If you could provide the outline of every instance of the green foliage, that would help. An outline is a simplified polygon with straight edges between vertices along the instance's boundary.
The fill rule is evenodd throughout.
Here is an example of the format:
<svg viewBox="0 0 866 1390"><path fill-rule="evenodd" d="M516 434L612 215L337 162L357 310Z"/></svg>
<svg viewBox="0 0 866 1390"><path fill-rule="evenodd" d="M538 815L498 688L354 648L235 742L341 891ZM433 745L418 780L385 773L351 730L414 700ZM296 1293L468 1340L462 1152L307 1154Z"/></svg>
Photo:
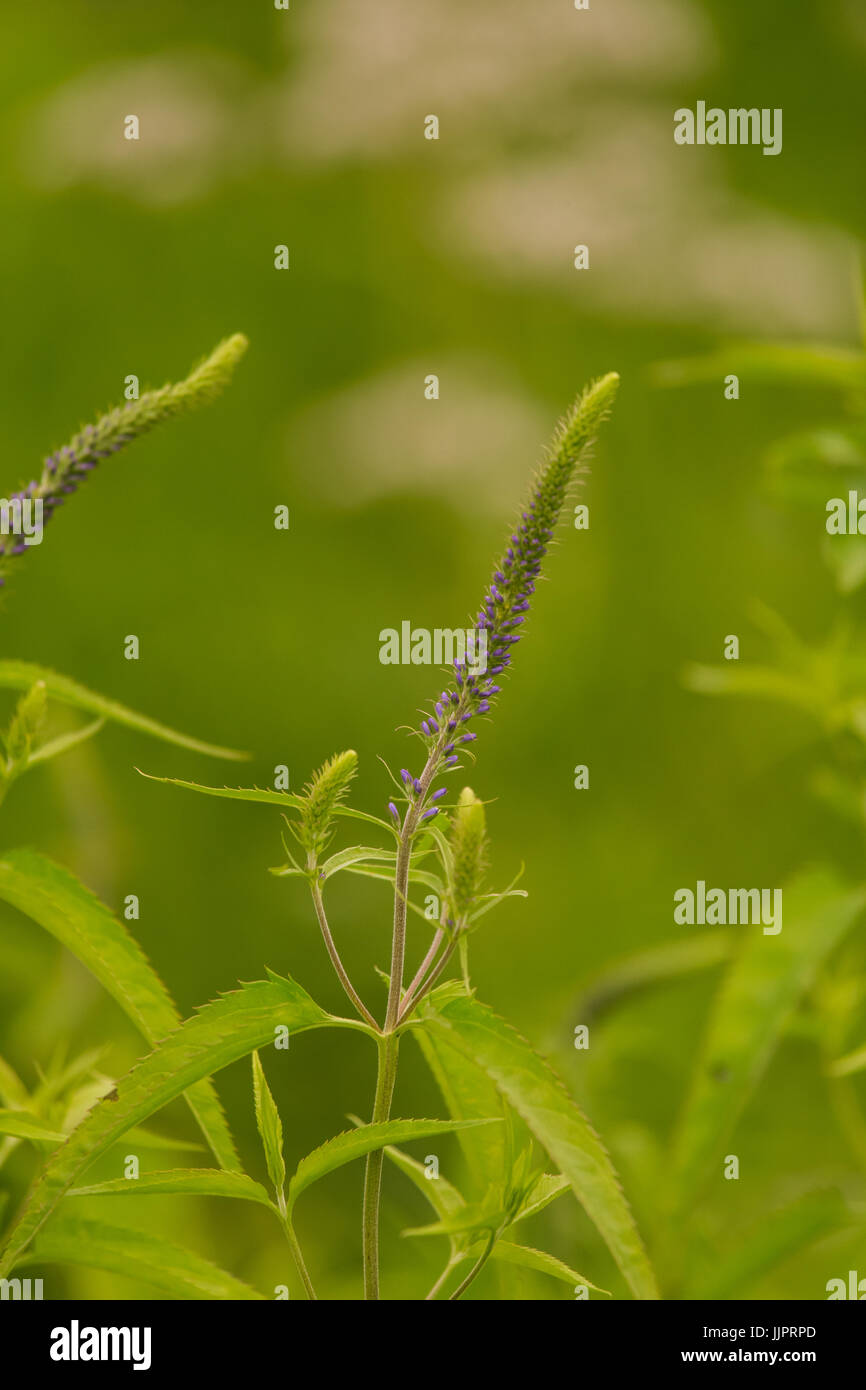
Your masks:
<svg viewBox="0 0 866 1390"><path fill-rule="evenodd" d="M231 760L245 759L247 754L207 743L178 732L160 723L127 708L123 705L89 690L74 680L32 663L2 658L0 662L0 687L29 690L37 683L43 684L47 699L98 715L100 719L117 723L165 742L209 756Z"/></svg>
<svg viewBox="0 0 866 1390"><path fill-rule="evenodd" d="M68 444L51 454L45 461L39 478L28 491L28 496L51 508L67 494L76 490L91 469L108 456L165 421L214 400L228 384L238 362L248 347L247 339L241 334L236 334L220 343L184 380L146 393L111 410L75 434ZM0 545L0 574L4 574L16 557L13 551L6 555Z"/></svg>
<svg viewBox="0 0 866 1390"><path fill-rule="evenodd" d="M117 1084L116 1091L92 1109L64 1146L46 1164L0 1256L0 1273L13 1265L85 1167L107 1150L119 1137L195 1084L275 1038L275 1030L285 1028L289 1034L326 1026L367 1029L362 1024L329 1016L294 982L271 973L269 980L245 985L204 1007L168 1036Z"/></svg>
<svg viewBox="0 0 866 1390"><path fill-rule="evenodd" d="M715 1001L677 1133L671 1173L673 1201L684 1208L693 1201L713 1162L720 1172L724 1157L724 1146L736 1120L762 1076L796 1006L815 981L821 965L849 931L866 906L866 888L849 889L830 870L813 870L798 877L784 889L785 913L784 929L776 936L750 933L728 970Z"/></svg>
<svg viewBox="0 0 866 1390"><path fill-rule="evenodd" d="M468 997L451 997L438 1008L432 999L423 1013L424 1021L435 1038L484 1071L509 1106L517 1113L569 1181L577 1197L605 1239L636 1298L658 1297L654 1276L613 1166L597 1135L550 1068L513 1029L485 1006Z"/></svg>
<svg viewBox="0 0 866 1390"><path fill-rule="evenodd" d="M22 1267L31 1266L41 1269L50 1264L70 1264L105 1270L126 1278L138 1277L174 1299L257 1300L264 1296L202 1257L162 1237L128 1227L116 1227L97 1221L63 1215L40 1235L33 1247L21 1260Z"/></svg>
<svg viewBox="0 0 866 1390"><path fill-rule="evenodd" d="M288 1205L291 1209L303 1191L323 1177L357 1158L392 1145L487 1125L492 1121L481 1117L468 1120L392 1120L363 1126L336 1136L316 1149L299 1163L289 1183Z"/></svg>
<svg viewBox="0 0 866 1390"><path fill-rule="evenodd" d="M280 1117L261 1064L258 1052L252 1051L252 1067L254 1102L257 1127L262 1141L268 1171L280 1208L285 1207L285 1189L286 1170L283 1149L283 1132Z"/></svg>
<svg viewBox="0 0 866 1390"><path fill-rule="evenodd" d="M174 1169L141 1174L135 1179L122 1178L70 1189L68 1197L166 1195L184 1195L211 1196L250 1201L272 1209L273 1205L265 1188L244 1174L213 1169Z"/></svg>
<svg viewBox="0 0 866 1390"><path fill-rule="evenodd" d="M5 1110L0 1110L0 1133L20 1138L35 1140L51 1144L63 1143L66 1138L65 1134L55 1131L21 1110Z"/></svg>
<svg viewBox="0 0 866 1390"><path fill-rule="evenodd" d="M182 1023L164 986L120 921L69 873L33 851L9 850L0 859L0 899L31 917L78 957L122 1007L153 1049L113 1085L94 1056L53 1062L31 1097L8 1066L0 1069L7 1146L29 1138L42 1161L22 1209L6 1235L0 1273L33 1260L83 1261L97 1268L134 1273L174 1296L259 1297L253 1291L168 1241L58 1212L66 1198L142 1195L219 1196L265 1205L280 1222L308 1297L317 1297L291 1220L298 1197L317 1181L358 1158L365 1158L364 1261L367 1296L378 1297L378 1211L384 1153L417 1183L418 1166L398 1145L455 1133L469 1167L470 1197L444 1181L426 1185L438 1220L414 1233L447 1237L450 1261L432 1296L466 1263L451 1299L459 1298L490 1258L571 1283L599 1288L556 1257L507 1238L515 1225L537 1215L571 1186L603 1234L637 1297L655 1297L655 1282L610 1161L593 1131L551 1071L513 1031L467 995L465 984L439 982L457 946L466 979L465 938L470 926L518 889L485 889L488 850L484 803L467 787L457 801L446 832L433 822L442 792L424 809L442 751L434 752L421 781L404 773L396 794L407 810L387 821L346 804L358 757L351 749L330 759L314 773L301 795L271 789L214 787L168 778L152 778L203 794L277 807L305 856L272 872L307 880L323 939L341 984L362 1021L339 1018L322 1010L298 984L275 974L216 999ZM326 1027L358 1029L377 1040L379 1072L372 1122L331 1138L301 1159L287 1181L283 1126L257 1050L278 1036ZM26 690L3 739L5 784L34 764L58 755L111 720L195 751L226 757L243 756L186 737L50 671L22 662L0 661L0 685ZM394 889L392 960L386 1025L380 1026L349 980L326 915L322 888L339 872L386 880ZM60 456L62 471L111 450L169 416L210 397L224 385L247 343L231 339L185 382L147 395L82 432ZM587 387L560 425L533 488L533 536L525 566L549 536L598 429L610 411L619 380L611 373ZM82 1173L121 1140L166 1147L143 1123L182 1094L192 1109L221 1168L181 1168L81 1184ZM210 1078L246 1054L251 1056L255 1116L274 1196L243 1172ZM443 1092L451 1119L391 1119L390 1114L401 1034L414 1032ZM410 986L403 979L406 913L428 914L409 896L415 887L432 890L441 907L428 952ZM94 724L40 744L40 731L49 699L96 715ZM349 845L322 858L342 819L352 818L387 832L386 845ZM536 1162L536 1144L548 1150L562 1173L544 1173ZM467 687L456 700L452 728L469 719ZM528 607L517 585L509 601ZM433 743L443 748L448 735L440 730ZM507 626L524 621L517 606Z"/></svg>
<svg viewBox="0 0 866 1390"><path fill-rule="evenodd" d="M176 1028L181 1018L169 994L142 951L121 922L67 870L31 850L11 850L0 859L0 898L30 917L70 950L102 984L152 1046ZM213 1086L208 1080L197 1083L187 1095L187 1101L220 1164L230 1170L239 1167L234 1144Z"/></svg>

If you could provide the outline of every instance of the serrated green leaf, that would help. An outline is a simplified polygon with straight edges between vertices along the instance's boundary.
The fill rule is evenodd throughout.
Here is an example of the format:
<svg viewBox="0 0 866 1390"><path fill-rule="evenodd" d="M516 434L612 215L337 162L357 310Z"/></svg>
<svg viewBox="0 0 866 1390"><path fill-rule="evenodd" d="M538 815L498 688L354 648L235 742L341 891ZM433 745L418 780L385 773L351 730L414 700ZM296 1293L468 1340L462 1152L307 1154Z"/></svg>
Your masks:
<svg viewBox="0 0 866 1390"><path fill-rule="evenodd" d="M610 1297L609 1291L602 1288L551 1254L505 1240L499 1240L491 1252L491 1259L543 1273L568 1284L573 1288L579 1285L584 1285Z"/></svg>
<svg viewBox="0 0 866 1390"><path fill-rule="evenodd" d="M222 1170L202 1168L165 1170L142 1174L136 1179L121 1178L69 1190L68 1197L85 1197L123 1195L135 1196L146 1195L190 1195L213 1196L251 1201L273 1209L273 1205L264 1187L243 1173L229 1173Z"/></svg>
<svg viewBox="0 0 866 1390"><path fill-rule="evenodd" d="M35 1140L55 1144L65 1142L66 1136L24 1111L3 1108L0 1112L0 1133L18 1138Z"/></svg>
<svg viewBox="0 0 866 1390"><path fill-rule="evenodd" d="M266 788L213 787L185 780L146 773L141 768L136 768L140 775L148 780L188 790L213 797L274 805L284 810L300 808L304 803L303 798L290 792Z"/></svg>
<svg viewBox="0 0 866 1390"><path fill-rule="evenodd" d="M204 742L179 732L134 711L115 701L90 690L72 679L32 663L15 660L0 660L0 688L29 689L36 681L44 681L49 699L90 712L102 718L125 726L163 741L209 756L230 760L245 760L249 754Z"/></svg>
<svg viewBox="0 0 866 1390"><path fill-rule="evenodd" d="M176 1299L261 1300L264 1296L200 1256L162 1237L126 1227L116 1227L97 1221L64 1215L42 1233L32 1249L21 1261L22 1266L42 1267L48 1264L69 1264L104 1270L129 1278L139 1278Z"/></svg>
<svg viewBox="0 0 866 1390"><path fill-rule="evenodd" d="M112 996L152 1046L176 1028L181 1019L170 995L135 940L120 921L68 870L31 850L10 850L0 860L0 898L37 922L78 958ZM186 1099L220 1165L236 1172L240 1166L231 1135L213 1084L204 1080L192 1088Z"/></svg>
<svg viewBox="0 0 866 1390"><path fill-rule="evenodd" d="M395 1120L363 1126L337 1135L302 1159L289 1183L288 1200L289 1210L293 1207L299 1196L313 1183L347 1163L381 1148L415 1139L430 1138L469 1127L491 1124L493 1120L476 1118L472 1120Z"/></svg>
<svg viewBox="0 0 866 1390"><path fill-rule="evenodd" d="M440 1218L445 1219L455 1215L466 1205L463 1197L457 1188L440 1174L435 1178L430 1177L427 1167L394 1145L387 1145L384 1149L385 1156L401 1171L405 1174L431 1205L434 1211ZM362 1127L364 1122L354 1115L349 1115L349 1119L358 1127ZM457 1252L458 1242L451 1238L450 1242L452 1256Z"/></svg>
<svg viewBox="0 0 866 1390"><path fill-rule="evenodd" d="M570 1183L563 1175L540 1174L528 1192L513 1221L520 1221L534 1215L543 1210L566 1191L570 1190Z"/></svg>
<svg viewBox="0 0 866 1390"><path fill-rule="evenodd" d="M245 788L213 787L179 779L153 775L136 769L145 778L202 794L223 798L274 805L285 810L302 808L305 804L304 798L290 792L264 788ZM333 814L362 820L388 831L390 835L395 836L395 829L384 820L344 805L333 807Z"/></svg>
<svg viewBox="0 0 866 1390"><path fill-rule="evenodd" d="M268 1172L279 1203L283 1204L286 1173L283 1146L283 1133L281 1119L270 1089L257 1050L252 1055L252 1068L255 1115L257 1126L264 1150Z"/></svg>
<svg viewBox="0 0 866 1390"><path fill-rule="evenodd" d="M96 1105L65 1143L48 1161L35 1184L0 1256L0 1276L13 1265L85 1167L112 1146L119 1137L157 1111L197 1081L216 1072L274 1039L275 1029L283 1027L294 1033L325 1026L344 1027L369 1034L366 1024L335 1018L320 1008L302 988L293 981L272 974L268 980L245 985L198 1010L117 1083L116 1091Z"/></svg>
<svg viewBox="0 0 866 1390"><path fill-rule="evenodd" d="M434 1077L449 1113L456 1118L469 1119L480 1114L505 1114L502 1095L483 1069L462 1054L447 1046L428 1030L416 1030L413 1034ZM473 1193L480 1195L493 1183L498 1183L503 1195L510 1176L507 1128L503 1125L483 1131L466 1130L457 1135L469 1170ZM444 997L437 991L427 1006L437 1006Z"/></svg>
<svg viewBox="0 0 866 1390"><path fill-rule="evenodd" d="M797 1005L815 978L820 965L846 934L866 905L866 889L850 890L831 870L818 869L802 874L783 889L784 919L780 933L766 936L760 929L745 927L745 941L721 984L697 1059L693 1080L677 1130L671 1168L672 1198L678 1209L685 1209L694 1198L714 1161L721 1168L728 1136L761 1077Z"/></svg>
<svg viewBox="0 0 866 1390"><path fill-rule="evenodd" d="M384 1151L386 1155L395 1166L406 1175L423 1194L441 1219L446 1220L456 1216L466 1204L458 1189L441 1175L435 1178L429 1177L425 1165L412 1158L394 1145L387 1145Z"/></svg>
<svg viewBox="0 0 866 1390"><path fill-rule="evenodd" d="M431 1037L481 1066L506 1101L520 1115L538 1142L546 1149L563 1175L568 1178L579 1201L600 1231L636 1297L650 1300L659 1297L655 1279L631 1212L610 1159L594 1130L567 1092L558 1077L521 1036L491 1010L471 997L454 998L437 1010L429 1003L422 1013Z"/></svg>

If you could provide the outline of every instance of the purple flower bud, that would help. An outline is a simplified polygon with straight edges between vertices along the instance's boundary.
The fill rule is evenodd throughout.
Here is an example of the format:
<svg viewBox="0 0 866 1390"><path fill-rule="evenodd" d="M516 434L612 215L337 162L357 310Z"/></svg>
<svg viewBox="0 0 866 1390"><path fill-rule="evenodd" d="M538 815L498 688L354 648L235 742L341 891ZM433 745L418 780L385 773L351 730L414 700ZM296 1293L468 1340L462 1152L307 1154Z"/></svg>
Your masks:
<svg viewBox="0 0 866 1390"><path fill-rule="evenodd" d="M400 818L399 812L396 806L393 802L388 802L388 809L395 821L399 822Z"/></svg>
<svg viewBox="0 0 866 1390"><path fill-rule="evenodd" d="M432 801L438 801L444 796L446 792L446 788L443 787L438 789L433 794L431 798Z"/></svg>
<svg viewBox="0 0 866 1390"><path fill-rule="evenodd" d="M475 740L477 737L476 733L470 732L463 735L460 740L461 743L467 743Z"/></svg>
<svg viewBox="0 0 866 1390"><path fill-rule="evenodd" d="M413 789L416 795L420 795L423 789L420 780L414 778L413 783Z"/></svg>
<svg viewBox="0 0 866 1390"><path fill-rule="evenodd" d="M444 767L451 767L456 766L459 760L456 755L452 755L445 759Z"/></svg>
<svg viewBox="0 0 866 1390"><path fill-rule="evenodd" d="M421 817L422 822L432 818L438 814L440 808L438 806L429 809L424 812Z"/></svg>

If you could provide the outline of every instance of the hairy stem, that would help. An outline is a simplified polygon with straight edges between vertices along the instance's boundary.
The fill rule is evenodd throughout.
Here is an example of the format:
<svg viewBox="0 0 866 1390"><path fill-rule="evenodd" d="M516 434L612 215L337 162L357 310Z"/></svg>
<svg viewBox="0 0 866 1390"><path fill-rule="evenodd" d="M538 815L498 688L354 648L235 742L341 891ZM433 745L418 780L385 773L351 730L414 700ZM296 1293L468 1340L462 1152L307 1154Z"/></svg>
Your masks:
<svg viewBox="0 0 866 1390"><path fill-rule="evenodd" d="M433 749L421 776L422 792L416 803L410 803L403 822L396 860L390 979L383 1034L379 1044L379 1062L373 1116L373 1123L388 1121L396 1079L399 1041L394 1031L399 1023L405 955L408 887L412 843L425 797L438 762L438 753ZM379 1299L379 1212L384 1154L381 1149L367 1155L363 1207L363 1250L365 1298L372 1301Z"/></svg>
<svg viewBox="0 0 866 1390"><path fill-rule="evenodd" d="M367 1008L354 988L343 965L328 924L320 887L314 879L311 883L311 890L316 913L325 944L336 973L345 992L360 1016L378 1032L379 1028L375 1019Z"/></svg>
<svg viewBox="0 0 866 1390"><path fill-rule="evenodd" d="M379 1300L379 1211L384 1153L383 1148L369 1154L367 1158L363 1202L363 1251L365 1300ZM392 1032L378 1039L378 1065L376 1090L372 1123L383 1123L389 1119L397 1072L399 1037Z"/></svg>
<svg viewBox="0 0 866 1390"><path fill-rule="evenodd" d="M281 1218L281 1224L290 1248L308 1300L317 1300L317 1296L305 1264L300 1246L291 1221L287 1214L283 1214Z"/></svg>
<svg viewBox="0 0 866 1390"><path fill-rule="evenodd" d="M498 1233L492 1231L478 1259L455 1291L450 1297L449 1301L458 1300L481 1271L489 1258L495 1245Z"/></svg>
<svg viewBox="0 0 866 1390"><path fill-rule="evenodd" d="M413 995L420 986L428 970L432 964L441 943L444 938L444 930L440 927L435 934L425 957L403 997L400 1013L401 1019L411 1002Z"/></svg>
<svg viewBox="0 0 866 1390"><path fill-rule="evenodd" d="M426 1296L424 1301L435 1301L437 1295L445 1285L452 1271L461 1261L462 1257L450 1259L443 1270L434 1283Z"/></svg>
<svg viewBox="0 0 866 1390"><path fill-rule="evenodd" d="M422 998L431 991L452 957L459 938L455 935L438 962L418 991L414 998L407 996L399 1017L400 1023L404 1022L411 1010L416 1007Z"/></svg>

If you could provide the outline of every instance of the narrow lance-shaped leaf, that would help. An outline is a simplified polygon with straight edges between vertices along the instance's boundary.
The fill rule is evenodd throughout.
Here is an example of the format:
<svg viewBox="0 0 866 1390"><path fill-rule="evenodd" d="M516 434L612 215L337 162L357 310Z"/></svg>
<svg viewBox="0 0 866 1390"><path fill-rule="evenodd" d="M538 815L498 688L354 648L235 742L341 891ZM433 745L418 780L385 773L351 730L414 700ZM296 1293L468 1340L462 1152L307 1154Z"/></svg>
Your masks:
<svg viewBox="0 0 866 1390"><path fill-rule="evenodd" d="M136 1179L120 1178L69 1190L68 1197L166 1195L183 1195L212 1196L251 1201L273 1209L273 1205L265 1188L244 1174L204 1168L200 1169L173 1169L142 1174Z"/></svg>
<svg viewBox="0 0 866 1390"><path fill-rule="evenodd" d="M100 1102L48 1162L32 1188L0 1258L0 1278L11 1268L84 1168L136 1124L141 1123L197 1081L216 1072L273 1039L275 1028L284 1027L291 1033L332 1025L368 1032L366 1024L332 1017L319 1007L303 989L293 981L272 974L268 980L245 985L207 1005L180 1026L118 1082L115 1092Z"/></svg>
<svg viewBox="0 0 866 1390"><path fill-rule="evenodd" d="M425 1197L439 1217L444 1220L454 1217L466 1204L459 1190L440 1174L435 1180L430 1178L426 1167L394 1145L389 1145L384 1149L385 1154L409 1179Z"/></svg>
<svg viewBox="0 0 866 1390"><path fill-rule="evenodd" d="M73 1264L146 1281L172 1298L244 1301L263 1299L263 1295L202 1257L158 1235L63 1214L43 1233L21 1263L39 1268L49 1264Z"/></svg>
<svg viewBox="0 0 866 1390"><path fill-rule="evenodd" d="M477 1119L471 1120L395 1120L363 1126L336 1136L302 1159L290 1181L288 1199L290 1210L303 1191L321 1178L355 1159L387 1146L424 1138L430 1138L467 1128L496 1123L493 1119Z"/></svg>
<svg viewBox="0 0 866 1390"><path fill-rule="evenodd" d="M152 781L163 783L205 795L221 798L274 805L285 811L293 809L299 810L305 806L305 799L297 794L266 788L213 787L175 778L157 776L137 769L141 775ZM390 837L396 837L394 826L379 818L349 806L338 804L331 809L332 815L358 819L387 831Z"/></svg>
<svg viewBox="0 0 866 1390"><path fill-rule="evenodd" d="M258 1052L254 1051L252 1055L252 1069L255 1116L265 1155L268 1172L281 1209L285 1202L284 1194L286 1171L283 1150L283 1130L278 1110L267 1082Z"/></svg>
<svg viewBox="0 0 866 1390"><path fill-rule="evenodd" d="M499 1240L490 1254L493 1260L521 1267L550 1276L568 1284L573 1289L582 1285L609 1296L609 1291L602 1288L551 1254L505 1240ZM477 1251L469 1251L469 1257Z"/></svg>
<svg viewBox="0 0 866 1390"><path fill-rule="evenodd" d="M210 756L230 760L245 760L248 754L208 743L179 732L157 721L136 712L116 701L92 691L70 678L33 663L18 660L0 659L0 687L15 689L29 689L37 682L44 682L48 698L94 714L101 718L130 728L165 742Z"/></svg>
<svg viewBox="0 0 866 1390"><path fill-rule="evenodd" d="M169 994L137 943L113 914L67 870L31 850L10 850L0 860L0 898L30 917L70 950L104 986L152 1046L176 1028L181 1019ZM213 1085L204 1080L193 1087L186 1099L218 1161L226 1169L237 1170L240 1166L230 1132Z"/></svg>
<svg viewBox="0 0 866 1390"><path fill-rule="evenodd" d="M653 1299L658 1297L656 1282L633 1217L612 1164L598 1137L557 1076L520 1035L488 1008L469 997L453 997L438 1008L430 1002L423 1016L432 1037L479 1065L549 1154L562 1174L567 1177L580 1202L601 1233L637 1298Z"/></svg>
<svg viewBox="0 0 866 1390"><path fill-rule="evenodd" d="M283 810L296 809L304 804L301 797L287 791L264 788L211 787L180 779L152 775L137 768L141 776L147 779L214 797L275 805Z"/></svg>
<svg viewBox="0 0 866 1390"><path fill-rule="evenodd" d="M435 1079L449 1112L456 1118L468 1119L481 1114L503 1114L503 1100L500 1092L483 1069L468 1062L464 1056L449 1047L430 1030L417 1030L413 1034ZM504 1193L509 1176L508 1138L505 1124L480 1130L466 1130L459 1133L458 1139L468 1167L472 1191L480 1196L494 1183Z"/></svg>

